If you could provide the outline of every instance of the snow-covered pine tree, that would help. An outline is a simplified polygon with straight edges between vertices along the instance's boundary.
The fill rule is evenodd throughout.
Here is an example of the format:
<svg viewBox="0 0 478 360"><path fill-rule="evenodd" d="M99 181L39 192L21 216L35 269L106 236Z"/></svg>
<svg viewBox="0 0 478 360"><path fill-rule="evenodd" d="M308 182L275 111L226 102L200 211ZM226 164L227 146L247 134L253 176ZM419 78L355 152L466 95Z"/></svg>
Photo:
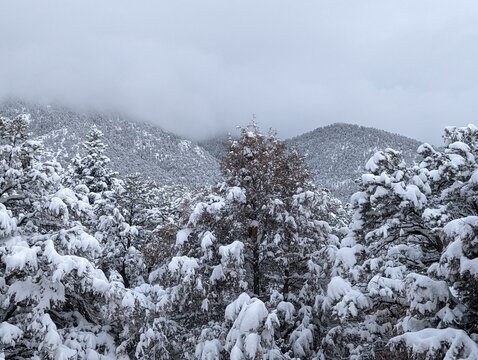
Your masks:
<svg viewBox="0 0 478 360"><path fill-rule="evenodd" d="M120 211L126 222L131 226L135 226L144 230L152 230L158 225L166 214L161 214L161 208L165 205L161 196L158 185L153 181L146 179L138 173L125 176L122 186L117 188L113 196Z"/></svg>
<svg viewBox="0 0 478 360"><path fill-rule="evenodd" d="M218 339L221 335L221 328L225 307L234 300L236 295L242 292L247 285L244 281L244 261L242 253L243 244L237 240L229 244L219 241L218 236L234 232L234 225L229 217L227 201L241 201L231 195L229 200L209 190L177 204L182 214L179 224L165 224L153 234L161 238L155 242L157 249L150 249L157 254L156 259L158 265L149 278L151 283L166 286L167 300L163 302L164 309L168 310L171 319L176 320L181 327L184 337L188 339L183 348L183 357L193 358L197 342L208 343L204 351L221 351L222 347L212 350L212 346L221 344Z"/></svg>
<svg viewBox="0 0 478 360"><path fill-rule="evenodd" d="M109 168L110 159L104 154L106 150L106 146L103 141L103 133L94 125L87 135L85 141L82 145L85 154L78 154L73 158L69 169L70 175L68 182L74 185L82 184L87 186L90 192L94 194L101 193L105 191L109 191L113 189L117 173Z"/></svg>
<svg viewBox="0 0 478 360"><path fill-rule="evenodd" d="M144 256L148 274L155 270L159 266L164 265L170 258L176 239L176 233L183 224L187 223L192 203L199 202L206 196L200 188L192 193L191 190L179 185L164 185L153 188L156 206L153 210L153 218L161 220L151 222L155 227L148 236L148 240L141 249Z"/></svg>
<svg viewBox="0 0 478 360"><path fill-rule="evenodd" d="M344 213L339 202L330 198L326 192L316 191L308 181L310 174L305 165L303 156L292 150L287 149L274 133L264 137L257 125L253 123L241 131L240 139L231 142L231 147L222 164L226 182L218 185L214 192L200 196L199 201L192 201L174 238L168 241L173 244L171 257L149 278L155 282L169 280L168 287L178 316L182 318L182 324L188 324L197 344L197 356L204 357L226 351L227 356L242 356L246 358L266 356L305 357L312 356L318 344L314 339L318 328L315 313L317 301L324 281L322 267L327 257L323 253L328 243L338 244L329 223L339 223ZM253 302L266 313L246 346L244 342L248 335L242 332L239 318L242 307L250 309L257 306L248 306ZM228 304L237 304L236 310L225 313Z"/></svg>
<svg viewBox="0 0 478 360"><path fill-rule="evenodd" d="M43 187L48 187L51 183L58 180L55 170L58 165L53 163L40 163L39 160L42 146L40 142L29 140L27 131L29 122L29 116L24 114L11 119L4 117L0 118L0 137L2 146L1 151L2 159L1 157L0 202L14 210L18 223L26 223L32 216L31 197L35 197L35 200L40 200L43 193ZM50 176L42 177L43 172L47 172Z"/></svg>
<svg viewBox="0 0 478 360"><path fill-rule="evenodd" d="M276 257L271 247L275 245L274 239L277 223L274 208L280 205L287 211L292 201L292 197L306 187L311 175L305 164L305 158L296 151L287 149L284 143L279 140L274 132L270 132L269 136L264 135L253 121L248 127L242 129L239 139L231 141L229 150L221 162L222 171L225 177L227 186L240 188L245 193L245 200L237 209L238 216L236 220L247 238L245 242L246 248L246 261L250 269L248 282L253 293L257 296L266 298L275 286L284 286L284 284L275 284L274 273L285 268L281 265L277 268ZM267 290L267 284L272 286Z"/></svg>
<svg viewBox="0 0 478 360"><path fill-rule="evenodd" d="M406 277L412 271L424 272L427 264L436 259L440 252L439 240L422 218L430 191L427 179L427 172L415 167L406 168L398 152L389 149L375 154L366 165L366 169L369 173L362 176L361 190L352 196L352 218L347 236L341 241L341 247L335 251L335 262L323 307L324 311L333 317L325 317L324 321L329 322L330 328L324 342L324 352L327 357L351 357L359 359L381 356L381 352L387 351L385 346L399 320L406 309L407 303L403 290Z"/></svg>
<svg viewBox="0 0 478 360"><path fill-rule="evenodd" d="M144 268L144 263L142 254L136 245L139 245L139 235L138 228L134 226L130 226L125 220L118 208L113 205L105 214L101 215L98 222L98 230L94 236L101 242L104 249L105 254L99 261L99 265L108 276L115 278L119 275L122 283L128 288L142 282L141 278Z"/></svg>
<svg viewBox="0 0 478 360"><path fill-rule="evenodd" d="M410 354L413 359L429 358L466 359L478 358L478 303L477 299L478 289L478 209L476 205L477 193L478 164L476 160L478 155L478 128L471 125L463 128L447 127L444 135L445 145L444 151L438 151L426 143L418 149L424 160L419 164L427 171L433 194L429 202L430 207L426 209L423 216L440 240L441 250L438 258L425 272L408 274L405 285L409 306L400 324L401 331L406 333L390 340L392 350Z"/></svg>
<svg viewBox="0 0 478 360"><path fill-rule="evenodd" d="M435 358L473 358L478 356L476 321L476 280L474 262L476 258L475 243L476 189L473 176L478 168L475 160L478 136L475 126L464 128L449 127L445 131L445 149L439 152L426 143L417 150L423 159L419 166L404 167L395 151L389 150L377 153L367 164L368 173L362 177L362 189L352 197L353 218L347 235L335 253L335 263L323 310L332 310L333 318L329 319L331 327L325 340L324 353L329 358L343 357L364 358L390 356L394 355L412 359ZM395 333L404 334L395 337L388 341ZM386 342L392 354L385 348Z"/></svg>
<svg viewBox="0 0 478 360"><path fill-rule="evenodd" d="M116 186L112 192L104 193L102 197L96 199L96 208L98 216L96 237L103 243L105 254L100 261L102 269L109 275L119 275L126 288L142 283L146 268L142 248L149 242L152 232L162 219L162 215L159 207L159 199L153 182L143 180L139 174L134 174L126 177L124 181L116 181Z"/></svg>
<svg viewBox="0 0 478 360"><path fill-rule="evenodd" d="M95 217L89 223L89 229L102 244L105 254L99 261L99 265L108 276L119 277L127 288L142 281L145 266L140 248L146 240L146 235L143 230L148 226L153 227L153 223L158 217L158 212L154 210L154 201L152 184L142 180L139 175L133 175L126 177L125 181L120 180L117 175L109 166L110 159L105 155L106 146L103 142L103 133L94 126L87 135L87 140L81 145L84 149L84 156L77 154L71 163L65 183L87 193L94 209Z"/></svg>
<svg viewBox="0 0 478 360"><path fill-rule="evenodd" d="M110 336L102 315L102 302L110 288L102 272L97 270L90 261L102 251L98 242L84 230L80 220L92 210L86 198L60 185L60 164L41 161L41 143L29 140L27 135L28 117L22 115L12 119L0 118L0 185L2 189L0 200L0 354L8 358L51 358L64 359L74 357L114 356L114 338Z"/></svg>

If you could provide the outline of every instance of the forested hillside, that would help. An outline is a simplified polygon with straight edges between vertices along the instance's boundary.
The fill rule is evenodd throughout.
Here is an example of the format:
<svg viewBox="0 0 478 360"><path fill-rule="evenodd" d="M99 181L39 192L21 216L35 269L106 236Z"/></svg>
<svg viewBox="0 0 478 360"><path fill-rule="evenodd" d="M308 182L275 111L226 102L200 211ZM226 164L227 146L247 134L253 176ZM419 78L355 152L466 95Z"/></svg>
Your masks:
<svg viewBox="0 0 478 360"><path fill-rule="evenodd" d="M164 131L159 127L132 120L112 113L81 112L59 106L47 106L16 101L0 103L0 113L10 117L21 112L31 114L30 130L32 137L42 140L46 149L64 166L80 149L79 144L93 124L104 133L104 141L107 146L106 154L111 160L112 165L122 176L137 172L144 174L162 184L196 187L217 182L220 176L218 163L227 150L229 136L223 135L202 141L198 144ZM418 141L377 129L348 124L331 124L285 141L288 146L296 147L306 155L307 163L314 172L315 182L329 189L333 195L345 203L350 202L350 197L358 188L356 182L364 170L364 163L377 151L388 147L401 151L405 160L410 163L416 155L416 150L420 144Z"/></svg>
<svg viewBox="0 0 478 360"><path fill-rule="evenodd" d="M416 151L421 142L382 130L350 124L337 123L328 126L322 127L284 141L288 146L297 148L306 155L306 161L314 173L315 181L319 184L329 189L334 196L338 198L344 203L350 202L350 196L358 190L357 182L364 170L364 164L375 152L389 147L401 151L404 159L410 164L416 156ZM225 155L228 145L228 136L224 135L201 141L200 145L218 159Z"/></svg>
<svg viewBox="0 0 478 360"><path fill-rule="evenodd" d="M50 152L58 161L64 165L81 149L80 143L93 125L104 133L104 141L107 145L106 154L111 160L112 165L122 176L138 172L162 184L178 184L191 187L199 186L216 182L219 175L217 160L192 141L185 139L164 131L158 127L129 119L113 113L103 113L87 111L82 112L55 105L48 106L17 101L7 101L0 104L0 114L7 116L14 116L20 113L29 113L31 117L30 131L33 137L43 141L45 149Z"/></svg>
<svg viewBox="0 0 478 360"><path fill-rule="evenodd" d="M349 202L352 194L358 190L356 182L364 171L364 165L375 152L388 148L392 148L402 153L402 157L410 165L416 156L416 151L421 142L403 136L374 128L342 123L338 123L319 128L286 141L289 146L294 146L307 155L307 161L309 165L315 172L317 182L330 189L333 194L344 202Z"/></svg>
<svg viewBox="0 0 478 360"><path fill-rule="evenodd" d="M110 161L103 131L93 125L78 145L79 153L63 166L44 150L51 139L31 140L28 127L39 121L22 114L0 119L0 355L9 359L465 359L478 359L478 159L478 127L446 128L442 150L425 143L418 148L416 164L406 163L398 150L380 149L368 160L348 213L328 192L314 185L314 171L308 167L305 156L278 139L274 133L264 134L254 122L242 129L221 161L221 182L190 192L163 187L139 174L121 178Z"/></svg>

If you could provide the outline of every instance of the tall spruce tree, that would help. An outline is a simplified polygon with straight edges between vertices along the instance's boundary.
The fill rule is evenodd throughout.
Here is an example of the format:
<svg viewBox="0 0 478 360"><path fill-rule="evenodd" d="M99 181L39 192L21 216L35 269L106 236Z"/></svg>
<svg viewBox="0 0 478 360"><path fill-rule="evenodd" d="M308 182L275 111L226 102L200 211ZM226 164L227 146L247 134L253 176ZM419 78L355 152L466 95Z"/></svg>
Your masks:
<svg viewBox="0 0 478 360"><path fill-rule="evenodd" d="M432 193L428 207L422 216L438 238L439 255L426 271L412 273L407 276L404 287L408 301L408 308L400 324L400 332L405 333L392 339L390 345L393 350L411 354L410 358L426 358L469 359L478 358L478 236L477 184L478 164L478 128L471 125L463 128L451 127L446 128L444 134L445 147L441 152L426 144L420 146L419 152L423 159L420 166L427 172Z"/></svg>
<svg viewBox="0 0 478 360"><path fill-rule="evenodd" d="M435 240L421 218L427 202L426 194L430 193L426 175L415 168L406 168L400 153L391 149L386 149L375 154L366 164L366 169L369 173L363 175L360 191L352 196L352 218L347 235L341 242L341 247L336 251L331 281L328 286L327 298L322 307L329 315L330 328L324 342L324 353L329 357L379 357L381 352L386 351L385 346L406 306L402 282L411 271L423 271L427 268L423 263L428 255L436 259L438 249L434 248Z"/></svg>
<svg viewBox="0 0 478 360"><path fill-rule="evenodd" d="M256 296L270 295L270 290L266 291L266 285L275 274L268 273L275 265L276 256L272 248L275 244L275 239L277 226L276 215L273 210L280 206L286 211L290 209L295 194L306 187L311 177L311 173L306 166L304 156L294 150L287 149L284 143L279 140L274 132L270 131L269 136L265 136L253 121L248 127L241 129L239 140L231 140L230 147L221 163L222 172L225 177L227 186L240 188L245 193L245 202L239 205L237 210L240 215L237 220L242 228L243 235L247 236L245 258L250 270L250 287ZM279 268L284 268L282 263ZM285 242L293 240L289 238Z"/></svg>
<svg viewBox="0 0 478 360"><path fill-rule="evenodd" d="M329 329L325 338L323 350L326 357L335 358L344 357L362 359L396 356L413 359L438 358L457 359L478 357L476 318L477 271L475 181L478 132L474 125L464 128L449 127L445 131L445 147L441 152L426 143L417 150L422 159L420 164L406 167L401 161L398 153L392 150L377 153L366 165L369 174L362 175L362 190L352 196L353 215L348 234L334 254L335 260L324 306L330 316L326 317Z"/></svg>
<svg viewBox="0 0 478 360"><path fill-rule="evenodd" d="M94 125L87 135L86 140L82 145L84 152L83 154L78 154L74 157L70 166L70 181L75 185L81 184L86 185L91 193L96 194L106 191L112 190L114 186L114 181L118 174L109 168L110 159L105 155L106 147L103 141L103 133Z"/></svg>
<svg viewBox="0 0 478 360"><path fill-rule="evenodd" d="M211 354L221 353L233 357L242 354L247 358L286 356L308 357L314 354L317 344L313 337L318 335L317 305L320 301L325 272L321 271L327 258L324 252L329 243L338 244L330 224L338 224L344 214L339 202L330 198L325 191L317 191L309 181L310 177L302 155L285 147L273 132L267 136L253 123L242 130L239 140L231 140L229 151L221 163L226 181L218 185L212 193L202 195L186 207L178 230L169 242L173 244L171 257L149 279L167 285L172 306L179 322L190 331L195 343L199 342L196 353L205 358ZM262 311L256 328L246 335L240 329L246 316L240 311L252 313Z"/></svg>
<svg viewBox="0 0 478 360"><path fill-rule="evenodd" d="M100 244L82 227L82 219L88 218L92 209L86 197L60 184L61 166L57 163L41 161L42 144L28 139L28 117L22 115L12 119L0 117L0 220L0 353L8 358L50 358L89 357L114 355L114 339L108 332L102 310L110 288L103 274L92 264L101 251Z"/></svg>

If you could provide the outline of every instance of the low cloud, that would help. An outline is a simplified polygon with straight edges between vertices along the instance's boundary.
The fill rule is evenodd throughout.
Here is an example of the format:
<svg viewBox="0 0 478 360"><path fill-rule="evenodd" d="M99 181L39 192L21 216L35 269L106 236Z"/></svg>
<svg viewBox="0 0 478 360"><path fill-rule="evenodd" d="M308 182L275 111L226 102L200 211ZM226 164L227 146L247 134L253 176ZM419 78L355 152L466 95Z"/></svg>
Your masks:
<svg viewBox="0 0 478 360"><path fill-rule="evenodd" d="M32 101L59 103L75 107L118 111L159 125L168 130L196 139L231 130L237 125L245 124L255 112L261 126L276 128L282 137L289 137L334 122L347 122L377 127L434 143L439 143L442 127L452 124L463 125L475 121L478 108L478 21L478 3L471 1L456 3L445 1L321 1L182 1L168 2L108 0L102 1L6 1L0 0L0 97L19 97Z"/></svg>

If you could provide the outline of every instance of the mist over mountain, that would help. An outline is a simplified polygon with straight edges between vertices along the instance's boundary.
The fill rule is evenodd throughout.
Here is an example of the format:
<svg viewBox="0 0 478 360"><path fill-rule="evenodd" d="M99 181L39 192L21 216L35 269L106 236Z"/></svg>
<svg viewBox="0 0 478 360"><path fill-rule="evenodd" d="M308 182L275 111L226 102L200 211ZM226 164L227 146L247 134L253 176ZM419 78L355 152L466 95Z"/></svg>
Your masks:
<svg viewBox="0 0 478 360"><path fill-rule="evenodd" d="M111 166L122 175L138 172L162 184L178 184L192 187L214 183L219 175L217 160L194 142L165 131L158 127L112 113L84 112L78 112L62 106L32 104L20 101L7 101L0 104L0 116L14 116L20 113L29 113L31 117L30 131L32 136L43 140L45 148L64 165L81 149L81 145L92 126L98 127L104 134L104 141L108 146L106 154L111 160Z"/></svg>
<svg viewBox="0 0 478 360"><path fill-rule="evenodd" d="M45 105L31 104L21 101L7 101L0 104L0 113L4 116L14 116L20 113L30 113L32 122L30 130L33 136L43 140L48 151L61 162L68 163L69 159L81 150L80 145L91 127L96 126L104 132L104 140L108 147L107 154L111 159L112 167L123 175L138 172L163 184L177 184L192 187L215 183L220 178L219 162L228 145L229 135L220 135L197 143L165 131L158 127L113 113L81 112L57 105ZM285 141L290 146L295 147L307 155L307 162L316 174L316 182L330 190L333 195L344 202L348 202L351 195L357 190L355 182L363 172L365 163L375 152L389 147L401 151L404 159L409 163L413 160L420 142L403 136L374 128L342 123L338 123L322 127Z"/></svg>
<svg viewBox="0 0 478 360"><path fill-rule="evenodd" d="M222 135L214 136L202 141L199 141L198 144L207 151L213 156L219 160L224 156L225 152L229 145L230 135L224 134Z"/></svg>

